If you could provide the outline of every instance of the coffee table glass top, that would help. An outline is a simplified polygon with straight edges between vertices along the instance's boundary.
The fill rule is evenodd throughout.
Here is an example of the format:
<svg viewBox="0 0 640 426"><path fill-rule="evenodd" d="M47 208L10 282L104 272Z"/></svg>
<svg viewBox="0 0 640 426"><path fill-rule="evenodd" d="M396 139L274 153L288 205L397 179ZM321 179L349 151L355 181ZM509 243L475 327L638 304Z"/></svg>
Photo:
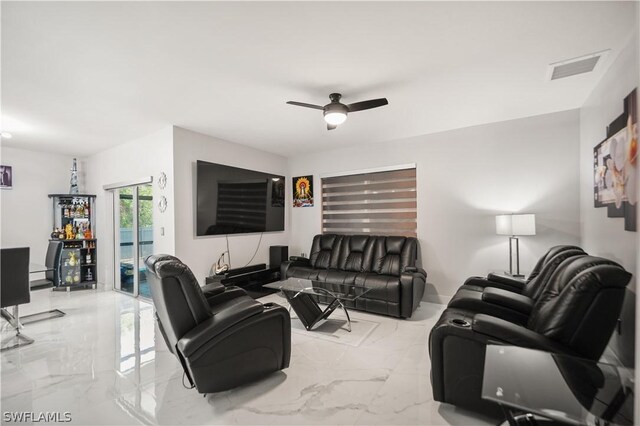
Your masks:
<svg viewBox="0 0 640 426"><path fill-rule="evenodd" d="M308 294L322 296L328 296L345 301L354 301L370 291L369 287L358 286L351 284L339 284L321 283L299 278L290 278L286 280L270 283L263 286L264 287L283 291Z"/></svg>
<svg viewBox="0 0 640 426"><path fill-rule="evenodd" d="M633 370L579 358L513 346L488 345L486 351L482 397L505 406L522 410L567 424L582 425L588 424L633 425Z"/></svg>

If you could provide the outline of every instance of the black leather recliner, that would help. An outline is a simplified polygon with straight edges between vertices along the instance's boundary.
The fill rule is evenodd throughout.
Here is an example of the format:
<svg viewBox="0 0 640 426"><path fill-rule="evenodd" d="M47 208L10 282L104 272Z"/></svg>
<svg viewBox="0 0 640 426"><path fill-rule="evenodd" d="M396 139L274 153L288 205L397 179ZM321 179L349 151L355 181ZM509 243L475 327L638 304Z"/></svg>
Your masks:
<svg viewBox="0 0 640 426"><path fill-rule="evenodd" d="M566 259L554 273L543 293L538 299L525 326L487 315L453 308L446 309L432 330L429 339L432 389L435 400L498 416L500 411L497 405L481 399L481 392L486 344L513 345L576 356L595 360L599 359L611 336L621 309L625 291L631 275L615 262L592 256L579 256Z"/></svg>
<svg viewBox="0 0 640 426"><path fill-rule="evenodd" d="M144 261L149 271L148 278L159 324L167 345L180 361L188 378L201 394L227 390L288 367L290 359L291 338L290 318L287 310L276 304L262 304L245 295L226 293L223 288L210 291L208 300L189 268L173 256L159 255L149 257Z"/></svg>
<svg viewBox="0 0 640 426"><path fill-rule="evenodd" d="M543 293L551 278L558 267L567 259L578 256L587 256L582 249L559 249L554 256L546 259L538 274L525 285L521 292L488 286L479 290L472 286L462 286L453 297L449 303L448 308L461 309L493 316L520 324L526 324L536 302Z"/></svg>
<svg viewBox="0 0 640 426"><path fill-rule="evenodd" d="M460 288L467 290L474 290L481 291L487 287L498 288L519 293L523 291L525 287L539 275L545 265L556 255L566 250L583 250L579 247L574 245L558 245L550 248L536 263L530 274L525 279L492 273L488 274L486 278L475 276L467 279Z"/></svg>
<svg viewBox="0 0 640 426"><path fill-rule="evenodd" d="M418 306L424 293L427 273L423 269L416 267L417 251L418 242L416 238L396 236L379 236L322 234L314 236L309 258L294 257L281 265L281 279L294 277L308 279L324 285L331 291L331 284L349 283L373 289L354 302L346 302L345 305L358 310L404 318L409 318ZM327 303L326 298L318 297L319 301Z"/></svg>

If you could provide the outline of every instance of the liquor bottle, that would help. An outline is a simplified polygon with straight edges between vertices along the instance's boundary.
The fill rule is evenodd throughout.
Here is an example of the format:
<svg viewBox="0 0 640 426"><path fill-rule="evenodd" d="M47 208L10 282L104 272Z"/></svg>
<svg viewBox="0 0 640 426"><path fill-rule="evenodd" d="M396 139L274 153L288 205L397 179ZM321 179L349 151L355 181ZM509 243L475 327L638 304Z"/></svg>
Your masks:
<svg viewBox="0 0 640 426"><path fill-rule="evenodd" d="M68 204L65 202L64 206L63 215L65 218L69 218L69 211Z"/></svg>
<svg viewBox="0 0 640 426"><path fill-rule="evenodd" d="M89 268L87 271L86 278L85 276L86 280L87 281L93 281L93 277L91 269Z"/></svg>
<svg viewBox="0 0 640 426"><path fill-rule="evenodd" d="M90 249L87 250L86 259L86 264L90 264L92 262L92 258Z"/></svg>
<svg viewBox="0 0 640 426"><path fill-rule="evenodd" d="M85 210L85 214L87 218L90 218L90 207L89 200L86 201Z"/></svg>

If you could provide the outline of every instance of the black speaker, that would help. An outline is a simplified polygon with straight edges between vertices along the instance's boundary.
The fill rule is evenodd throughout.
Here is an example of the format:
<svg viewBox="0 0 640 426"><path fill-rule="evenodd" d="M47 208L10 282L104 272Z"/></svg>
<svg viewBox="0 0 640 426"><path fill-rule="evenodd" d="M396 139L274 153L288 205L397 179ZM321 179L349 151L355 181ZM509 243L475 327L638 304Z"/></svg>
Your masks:
<svg viewBox="0 0 640 426"><path fill-rule="evenodd" d="M270 246L269 257L269 268L280 268L281 263L288 260L288 246Z"/></svg>

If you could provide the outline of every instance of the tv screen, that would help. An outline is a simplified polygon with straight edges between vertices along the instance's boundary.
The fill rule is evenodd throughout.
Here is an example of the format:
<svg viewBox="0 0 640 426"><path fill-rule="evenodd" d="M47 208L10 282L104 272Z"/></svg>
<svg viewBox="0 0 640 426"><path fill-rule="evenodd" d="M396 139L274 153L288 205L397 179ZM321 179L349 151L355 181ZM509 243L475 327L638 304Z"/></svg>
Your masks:
<svg viewBox="0 0 640 426"><path fill-rule="evenodd" d="M285 178L282 176L201 161L197 161L196 183L197 191L196 232L197 236L284 231Z"/></svg>

